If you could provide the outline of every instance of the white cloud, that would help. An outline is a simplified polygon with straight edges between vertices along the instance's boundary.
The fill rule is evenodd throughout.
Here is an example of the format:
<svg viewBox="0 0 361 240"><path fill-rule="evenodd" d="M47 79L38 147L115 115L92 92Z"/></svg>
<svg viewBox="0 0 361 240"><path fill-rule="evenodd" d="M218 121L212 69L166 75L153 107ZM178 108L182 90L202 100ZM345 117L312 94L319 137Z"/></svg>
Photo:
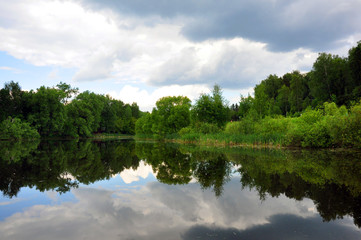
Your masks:
<svg viewBox="0 0 361 240"><path fill-rule="evenodd" d="M216 83L227 89L247 89L264 79L270 74L277 74L282 75L293 70L306 68L310 68L313 62L316 58L317 54L305 49L299 49L286 53L277 53L268 51L265 44L252 42L240 38L236 38L231 40L225 40L209 41L194 45L180 50L177 55L169 59L164 63L160 67L150 79L150 83L160 86L165 85L169 82L182 85L185 84L205 84L212 85Z"/></svg>
<svg viewBox="0 0 361 240"><path fill-rule="evenodd" d="M0 70L10 71L17 74L22 72L21 71L21 70L11 67L4 66L0 66Z"/></svg>
<svg viewBox="0 0 361 240"><path fill-rule="evenodd" d="M156 101L162 97L169 96L186 96L192 100L194 100L198 98L200 94L205 93L209 93L210 91L208 87L204 85L185 85L187 86L173 85L160 87L155 90L151 92L149 90L141 89L137 87L134 87L130 85L126 85L118 92L113 91L108 94L114 98L120 99L126 103L131 103L136 102L142 111L151 111L155 105Z"/></svg>

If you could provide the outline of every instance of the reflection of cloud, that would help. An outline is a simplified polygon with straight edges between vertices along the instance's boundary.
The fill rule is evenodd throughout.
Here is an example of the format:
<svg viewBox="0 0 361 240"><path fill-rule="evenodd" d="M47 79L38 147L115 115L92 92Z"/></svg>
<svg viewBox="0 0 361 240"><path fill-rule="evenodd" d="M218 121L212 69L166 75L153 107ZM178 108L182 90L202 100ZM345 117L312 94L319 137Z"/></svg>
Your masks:
<svg viewBox="0 0 361 240"><path fill-rule="evenodd" d="M269 220L269 224L260 225L252 227L243 231L233 228L224 228L201 226L197 226L193 227L182 236L182 239L209 239L211 235L215 239L266 239L271 240L294 239L306 239L313 240L325 239L329 240L348 239L348 240L355 239L359 239L360 233L359 231L352 231L347 227L332 222L328 224L323 224L321 219L318 217L303 218L292 215L274 215Z"/></svg>
<svg viewBox="0 0 361 240"><path fill-rule="evenodd" d="M14 204L20 201L19 199L15 199L11 201L0 202L0 206L5 206L9 205Z"/></svg>
<svg viewBox="0 0 361 240"><path fill-rule="evenodd" d="M152 168L150 165L144 165L146 164L142 161L141 161L138 168L136 170L130 169L126 169L119 174L125 183L129 184L136 181L139 181L139 177L146 179L150 173L154 175Z"/></svg>
<svg viewBox="0 0 361 240"><path fill-rule="evenodd" d="M46 191L46 194L48 197L49 198L53 201L57 201L58 199L58 193L55 191Z"/></svg>
<svg viewBox="0 0 361 240"><path fill-rule="evenodd" d="M34 206L21 213L17 213L0 223L1 239L7 240L28 239L93 239L178 239L192 237L203 228L205 232L211 229L218 229L218 234L232 230L235 234L254 234L261 230L266 234L277 234L272 227L278 228L289 223L291 227L297 227L305 232L295 232L292 236L301 238L308 233L306 227L313 225L312 231L318 231L316 236L324 236L331 227L342 232L349 229L352 235L357 231L348 227L353 225L349 220L343 220L343 224L349 226L342 226L335 222L331 224L323 224L320 218L312 212L306 210L314 206L311 200L297 202L282 196L276 199L270 198L260 203L257 193L245 190L240 190L239 180L234 179L225 186L223 197L216 198L212 192L208 190L202 191L198 184L181 185L171 186L155 182L150 183L141 188L128 191L110 191L102 189L82 188L71 190L79 202L67 202L60 205L40 205ZM296 224L303 224L301 227Z"/></svg>

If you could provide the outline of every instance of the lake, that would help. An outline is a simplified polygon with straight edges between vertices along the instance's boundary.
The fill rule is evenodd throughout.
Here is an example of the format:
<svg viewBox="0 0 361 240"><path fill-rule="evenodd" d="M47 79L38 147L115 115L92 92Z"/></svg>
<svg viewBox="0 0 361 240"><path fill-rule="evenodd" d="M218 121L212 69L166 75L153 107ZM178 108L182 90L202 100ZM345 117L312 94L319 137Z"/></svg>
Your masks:
<svg viewBox="0 0 361 240"><path fill-rule="evenodd" d="M361 239L361 152L354 150L290 150L225 147L221 148L153 142L126 140L87 141L0 142L0 187L2 194L0 201L0 240L33 239L105 239L291 239Z"/></svg>

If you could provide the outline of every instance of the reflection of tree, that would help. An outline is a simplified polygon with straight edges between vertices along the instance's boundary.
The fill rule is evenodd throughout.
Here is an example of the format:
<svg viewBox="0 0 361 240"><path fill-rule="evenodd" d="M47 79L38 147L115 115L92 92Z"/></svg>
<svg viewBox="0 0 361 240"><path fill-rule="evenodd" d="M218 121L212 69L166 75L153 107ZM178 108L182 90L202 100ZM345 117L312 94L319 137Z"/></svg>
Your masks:
<svg viewBox="0 0 361 240"><path fill-rule="evenodd" d="M206 152L201 152L201 154L193 154L196 160L194 164L193 163L194 169L194 173L193 171L194 176L204 189L209 188L213 186L213 189L217 197L222 194L224 184L229 181L230 177L232 164L228 161L224 154L210 154Z"/></svg>
<svg viewBox="0 0 361 240"><path fill-rule="evenodd" d="M330 221L348 215L352 216L356 225L361 226L361 204L360 183L355 180L360 179L361 169L359 161L360 158L354 158L359 154L354 152L342 153L333 153L320 151L316 152L305 151L303 152L286 152L283 157L272 155L261 155L257 157L256 153L246 158L241 158L238 162L243 166L238 169L241 174L241 182L243 186L256 189L263 200L268 194L274 197L283 194L290 198L300 200L306 197L313 200L318 211L325 221Z"/></svg>
<svg viewBox="0 0 361 240"><path fill-rule="evenodd" d="M206 151L181 151L177 145L172 145L160 143L137 143L136 147L137 151L138 157L142 158L153 167L154 172L157 172L157 179L161 182L169 184L185 184L190 182L193 176L199 182L204 189L213 187L216 196L220 196L223 190L223 186L229 179L232 165L222 153L213 153Z"/></svg>
<svg viewBox="0 0 361 240"><path fill-rule="evenodd" d="M139 159L144 159L146 163L151 165L159 181L169 184L185 184L190 182L193 178L197 180L203 189L212 188L217 197L222 194L224 184L230 179L231 170L233 166L237 165L243 187L255 188L263 200L268 195L275 197L282 195L298 200L309 198L313 200L320 214L324 220L328 221L348 215L353 217L356 225L361 226L361 160L361 153L354 151L288 151L241 149L216 149L182 146L160 143L147 143L128 141L49 141L40 143L36 142L0 142L0 189L6 197L15 197L22 187L34 187L40 191L53 190L60 192L66 192L75 187L80 183L89 184L102 179L108 179L115 174L127 169L136 169L139 165Z"/></svg>
<svg viewBox="0 0 361 240"><path fill-rule="evenodd" d="M169 184L186 184L190 182L192 178L191 163L191 156L188 154L181 153L178 148L175 147L175 145L170 145L159 143L137 143L136 148L137 153L138 157L143 159L153 167L153 171L157 173L157 179L161 182Z"/></svg>
<svg viewBox="0 0 361 240"><path fill-rule="evenodd" d="M36 187L39 191L55 190L61 193L67 192L72 188L77 187L79 183L87 184L104 179L108 179L114 174L122 171L126 168L137 168L140 162L134 152L134 142L130 141L119 144L119 142L100 142L100 143L88 141L50 141L43 142L37 146L30 145L26 150L26 144L22 143L22 153L18 155L19 146L4 148L0 148L0 151L8 151L9 153L0 155L0 188L4 195L11 197L16 196L21 187Z"/></svg>

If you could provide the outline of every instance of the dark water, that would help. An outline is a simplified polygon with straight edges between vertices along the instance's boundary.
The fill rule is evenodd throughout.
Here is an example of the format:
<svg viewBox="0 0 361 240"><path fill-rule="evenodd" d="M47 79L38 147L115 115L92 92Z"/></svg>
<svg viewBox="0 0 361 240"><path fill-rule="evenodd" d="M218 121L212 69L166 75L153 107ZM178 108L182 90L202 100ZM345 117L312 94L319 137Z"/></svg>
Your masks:
<svg viewBox="0 0 361 240"><path fill-rule="evenodd" d="M26 143L0 142L0 189L2 193L0 200L0 240L32 239L192 239L361 239L361 153L356 151L292 151L243 149L239 148L212 148L158 143L136 142L127 140L101 142L85 141L32 142Z"/></svg>

